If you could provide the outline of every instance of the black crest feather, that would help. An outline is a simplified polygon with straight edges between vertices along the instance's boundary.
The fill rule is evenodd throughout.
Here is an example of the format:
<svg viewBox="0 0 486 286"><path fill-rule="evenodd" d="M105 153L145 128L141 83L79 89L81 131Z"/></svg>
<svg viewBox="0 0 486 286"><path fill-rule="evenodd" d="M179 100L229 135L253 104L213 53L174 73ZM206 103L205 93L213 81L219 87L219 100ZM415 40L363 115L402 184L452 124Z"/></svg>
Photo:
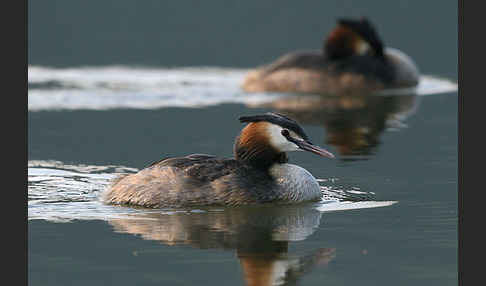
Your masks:
<svg viewBox="0 0 486 286"><path fill-rule="evenodd" d="M367 41L376 52L378 56L383 56L383 49L384 45L377 32L375 28L367 18L363 17L358 20L343 18L338 19L338 24L348 27L360 35L361 37Z"/></svg>
<svg viewBox="0 0 486 286"><path fill-rule="evenodd" d="M243 116L239 117L239 121L243 123L255 122L264 121L281 126L282 127L290 130L294 132L304 139L304 140L308 140L308 136L305 133L301 126L294 120L288 117L281 114L272 112L269 112L264 114L259 115L247 116Z"/></svg>

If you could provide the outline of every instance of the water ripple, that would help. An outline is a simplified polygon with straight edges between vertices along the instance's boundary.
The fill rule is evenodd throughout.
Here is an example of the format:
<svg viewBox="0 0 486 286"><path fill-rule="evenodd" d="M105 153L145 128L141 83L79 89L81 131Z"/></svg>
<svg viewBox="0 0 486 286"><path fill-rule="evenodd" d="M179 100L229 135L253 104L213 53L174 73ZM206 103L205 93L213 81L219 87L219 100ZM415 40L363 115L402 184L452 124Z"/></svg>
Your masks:
<svg viewBox="0 0 486 286"><path fill-rule="evenodd" d="M73 220L109 220L117 218L132 219L140 219L140 214L146 215L152 213L171 215L182 212L187 213L203 213L209 211L225 211L220 208L216 209L212 208L203 210L196 209L184 210L156 210L106 205L99 200L99 196L108 186L115 177L122 173L133 173L138 169L121 166L110 165L106 166L81 165L71 165L56 161L28 161L28 220L40 219L59 222L65 222ZM311 205L315 209L322 212L364 208L386 206L395 202L380 202L374 201L374 193L362 191L357 187L346 188L340 185L337 178L320 179L323 196L321 202Z"/></svg>
<svg viewBox="0 0 486 286"><path fill-rule="evenodd" d="M103 110L119 108L154 109L165 107L198 107L215 105L225 103L239 103L251 105L269 102L283 94L275 93L246 93L239 88L248 69L242 69L211 67L157 68L118 66L94 67L56 68L37 66L28 66L28 111L53 110L75 110L80 109ZM457 83L441 78L424 75L417 87L406 89L388 90L380 93L387 95L413 94L425 95L457 91Z"/></svg>

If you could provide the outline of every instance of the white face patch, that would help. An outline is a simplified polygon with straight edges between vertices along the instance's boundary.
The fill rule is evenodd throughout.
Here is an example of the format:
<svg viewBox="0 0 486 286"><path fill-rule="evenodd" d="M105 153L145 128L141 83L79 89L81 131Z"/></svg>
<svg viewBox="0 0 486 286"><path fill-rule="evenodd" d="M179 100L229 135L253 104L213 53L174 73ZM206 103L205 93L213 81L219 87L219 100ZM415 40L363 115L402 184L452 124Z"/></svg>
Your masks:
<svg viewBox="0 0 486 286"><path fill-rule="evenodd" d="M365 41L360 39L356 45L356 53L359 55L363 55L367 53L370 49L370 45Z"/></svg>
<svg viewBox="0 0 486 286"><path fill-rule="evenodd" d="M281 133L281 132L284 128L281 127L277 125L273 124L270 123L266 129L267 133L269 137L270 145L272 146L281 152L300 151L299 147L295 144L287 140ZM304 140L294 132L290 130L288 130L291 136L297 139Z"/></svg>

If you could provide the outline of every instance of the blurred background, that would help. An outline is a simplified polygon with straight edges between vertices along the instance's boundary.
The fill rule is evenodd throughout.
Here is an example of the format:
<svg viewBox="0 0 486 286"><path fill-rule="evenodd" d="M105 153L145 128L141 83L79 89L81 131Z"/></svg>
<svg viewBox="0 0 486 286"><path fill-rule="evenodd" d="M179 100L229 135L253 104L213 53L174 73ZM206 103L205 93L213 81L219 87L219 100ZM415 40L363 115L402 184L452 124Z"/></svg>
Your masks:
<svg viewBox="0 0 486 286"><path fill-rule="evenodd" d="M195 66L251 67L271 61L281 54L294 50L320 48L324 38L340 17L368 17L375 25L386 45L399 48L407 53L418 63L423 73L457 78L457 1L408 1L404 0L388 1L377 0L363 1L338 0L322 1L299 1L283 0L253 1L222 1L156 0L134 1L130 0L98 1L51 0L47 1L28 1L28 65L43 65L57 67L102 65Z"/></svg>

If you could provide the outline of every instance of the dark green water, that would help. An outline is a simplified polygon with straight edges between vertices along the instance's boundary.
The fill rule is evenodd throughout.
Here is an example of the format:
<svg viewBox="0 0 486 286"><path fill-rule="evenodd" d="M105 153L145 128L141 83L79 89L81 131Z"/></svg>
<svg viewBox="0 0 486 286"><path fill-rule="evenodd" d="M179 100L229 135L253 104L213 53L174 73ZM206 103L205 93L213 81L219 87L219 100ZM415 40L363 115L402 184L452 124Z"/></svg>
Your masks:
<svg viewBox="0 0 486 286"><path fill-rule="evenodd" d="M90 198L103 187L89 187L75 194L75 182L93 183L93 178L64 177L43 190L65 195L68 200L29 205L29 214L37 209L51 211L50 219L32 219L28 221L28 285L232 285L267 285L270 280L286 281L281 285L457 285L457 190L457 92L422 96L398 96L362 99L346 109L328 107L341 105L334 99L327 99L319 110L286 111L300 122L312 140L339 156L336 161L302 153L289 154L291 162L306 168L317 178L334 179L335 185L372 194L374 201L398 201L391 206L320 213L315 206L249 208L170 214L142 211L131 217L113 218L109 209L105 218L88 219L88 215L104 210ZM262 63L290 50L320 46L322 37L333 25L335 17L366 15L375 22L386 43L403 50L413 57L423 73L457 79L456 2L426 3L418 1L359 1L294 2L290 1L197 3L189 1L87 1L29 1L29 66L74 67L86 65L149 65L158 68L169 66L215 66L231 68L246 68ZM162 157L202 153L231 157L233 140L243 125L237 121L237 116L277 110L272 106L253 107L233 102L191 108L170 106L152 109L127 108L98 110L78 108L70 110L28 109L28 162L55 160L71 166L90 165L99 166L120 165L139 169ZM54 217L63 215L60 209L68 208L80 218L67 222L55 222ZM214 89L180 89L210 100ZM369 130L368 137L342 139L364 128ZM80 89L77 97L98 95L97 90ZM54 97L58 89L45 86L47 96ZM29 192L39 192L29 180ZM236 89L228 89L231 96L238 96ZM29 100L35 91L29 87ZM62 100L69 106L71 97ZM37 169L29 165L29 174Z"/></svg>

